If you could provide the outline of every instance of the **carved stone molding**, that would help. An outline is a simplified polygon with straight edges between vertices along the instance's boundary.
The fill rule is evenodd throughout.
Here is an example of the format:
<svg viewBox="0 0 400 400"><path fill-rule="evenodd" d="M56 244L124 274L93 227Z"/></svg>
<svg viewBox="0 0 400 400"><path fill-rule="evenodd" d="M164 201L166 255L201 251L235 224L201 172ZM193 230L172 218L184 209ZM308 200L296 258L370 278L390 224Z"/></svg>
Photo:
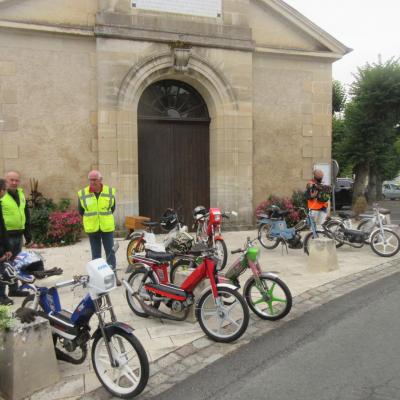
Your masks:
<svg viewBox="0 0 400 400"><path fill-rule="evenodd" d="M173 61L175 70L179 72L183 72L187 71L188 67L189 60L191 55L191 50L190 48L186 48L174 47L176 48L172 48L173 54Z"/></svg>

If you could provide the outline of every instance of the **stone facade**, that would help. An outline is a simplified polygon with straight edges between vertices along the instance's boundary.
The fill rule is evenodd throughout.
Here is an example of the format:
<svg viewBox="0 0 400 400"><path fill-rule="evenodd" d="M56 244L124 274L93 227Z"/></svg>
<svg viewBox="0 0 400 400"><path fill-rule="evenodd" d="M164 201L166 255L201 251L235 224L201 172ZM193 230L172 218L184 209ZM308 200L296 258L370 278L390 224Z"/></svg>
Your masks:
<svg viewBox="0 0 400 400"><path fill-rule="evenodd" d="M31 177L39 178L41 190L46 196L75 198L76 190L85 185L87 171L96 166L102 171L106 183L116 186L118 193L118 220L121 224L125 215L138 214L138 156L137 107L141 94L153 82L164 79L175 79L191 84L203 97L210 113L210 191L211 205L239 211L239 225L252 224L254 207L270 194L288 194L294 189L303 187L315 162L329 162L331 157L331 64L350 50L279 0L223 0L223 12L221 18L208 18L133 9L129 0L59 0L29 0L21 1L3 0L0 4L0 174L9 169L19 169L26 182ZM177 54L182 46L186 49Z"/></svg>

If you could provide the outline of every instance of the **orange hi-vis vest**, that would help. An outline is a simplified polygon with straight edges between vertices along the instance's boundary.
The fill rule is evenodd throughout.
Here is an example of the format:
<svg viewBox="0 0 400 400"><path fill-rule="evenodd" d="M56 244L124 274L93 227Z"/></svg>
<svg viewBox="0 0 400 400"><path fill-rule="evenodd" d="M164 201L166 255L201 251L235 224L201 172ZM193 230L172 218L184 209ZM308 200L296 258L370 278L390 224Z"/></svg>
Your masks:
<svg viewBox="0 0 400 400"><path fill-rule="evenodd" d="M318 200L316 199L318 198L307 199L307 205L309 210L320 210L328 207L328 202L322 202ZM307 183L307 188L308 188L316 183L316 181L314 180L312 180Z"/></svg>

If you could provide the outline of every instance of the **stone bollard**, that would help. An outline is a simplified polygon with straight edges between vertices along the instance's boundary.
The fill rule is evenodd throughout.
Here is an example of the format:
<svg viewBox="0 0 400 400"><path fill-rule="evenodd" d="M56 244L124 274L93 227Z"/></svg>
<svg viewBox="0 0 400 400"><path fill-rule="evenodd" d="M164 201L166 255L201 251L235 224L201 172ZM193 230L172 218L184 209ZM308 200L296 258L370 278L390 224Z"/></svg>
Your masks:
<svg viewBox="0 0 400 400"><path fill-rule="evenodd" d="M0 391L6 400L18 400L29 396L36 391L56 383L59 379L59 375L58 364L56 359L50 326L48 321L41 317L37 317L34 322L27 324L21 324L18 320L10 330L0 332Z"/></svg>
<svg viewBox="0 0 400 400"><path fill-rule="evenodd" d="M195 300L195 302L199 300L199 296L204 289L209 286L209 281L207 280L203 280L203 281L199 283L194 292ZM176 273L176 278L175 280L177 285L179 285L190 275L192 271L180 271ZM195 304L191 306L190 306L188 315L186 319L187 322L196 323L197 321L195 313Z"/></svg>
<svg viewBox="0 0 400 400"><path fill-rule="evenodd" d="M309 243L308 271L312 272L325 272L332 271L338 269L338 263L336 249L336 243L334 239L324 238L318 238L316 239L311 239Z"/></svg>

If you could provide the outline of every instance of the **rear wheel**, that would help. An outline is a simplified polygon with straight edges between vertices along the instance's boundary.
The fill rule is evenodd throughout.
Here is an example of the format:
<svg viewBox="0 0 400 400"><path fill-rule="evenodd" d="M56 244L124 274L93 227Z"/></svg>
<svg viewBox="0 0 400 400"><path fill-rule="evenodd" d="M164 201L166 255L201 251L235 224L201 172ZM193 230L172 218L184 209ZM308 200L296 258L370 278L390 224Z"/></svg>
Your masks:
<svg viewBox="0 0 400 400"><path fill-rule="evenodd" d="M244 294L246 301L250 308L256 315L265 320L278 320L286 316L290 312L292 305L292 296L290 291L286 284L280 279L276 277L264 277L259 277L259 282L253 277L249 278L245 285Z"/></svg>
<svg viewBox="0 0 400 400"><path fill-rule="evenodd" d="M264 248L269 249L273 249L277 247L279 243L280 239L276 237L272 237L270 233L272 226L269 224L264 224L259 227L258 234L258 239L260 243Z"/></svg>
<svg viewBox="0 0 400 400"><path fill-rule="evenodd" d="M313 236L313 232L308 233L304 239L304 250L307 255L309 255L309 249L310 243L313 239L322 238L327 238L331 239L333 238L331 234L325 231L320 231L319 229L316 233L315 237ZM336 247L338 247L338 242L336 239Z"/></svg>
<svg viewBox="0 0 400 400"><path fill-rule="evenodd" d="M159 308L160 302L155 301L148 299L149 294L143 286L143 282L145 275L148 271L144 268L138 268L130 275L128 279L128 283L132 289L135 294L140 297L143 302L148 305L155 308ZM126 296L128 304L132 311L137 315L141 317L148 317L148 315L143 309L138 299L127 290L126 291ZM152 273L150 273L145 282L148 283L157 283L157 282Z"/></svg>
<svg viewBox="0 0 400 400"><path fill-rule="evenodd" d="M218 287L218 298L214 299L211 288L200 298L196 311L196 315L200 325L205 334L215 341L228 343L236 340L243 335L247 328L249 320L249 313L247 305L240 293L227 287Z"/></svg>
<svg viewBox="0 0 400 400"><path fill-rule="evenodd" d="M332 237L335 238L336 242L336 249L344 245L343 241L336 239L336 235L340 230L343 226L343 224L342 223L338 221L333 220L331 221L327 222L325 226L328 231L332 233ZM338 237L339 239L339 234Z"/></svg>

